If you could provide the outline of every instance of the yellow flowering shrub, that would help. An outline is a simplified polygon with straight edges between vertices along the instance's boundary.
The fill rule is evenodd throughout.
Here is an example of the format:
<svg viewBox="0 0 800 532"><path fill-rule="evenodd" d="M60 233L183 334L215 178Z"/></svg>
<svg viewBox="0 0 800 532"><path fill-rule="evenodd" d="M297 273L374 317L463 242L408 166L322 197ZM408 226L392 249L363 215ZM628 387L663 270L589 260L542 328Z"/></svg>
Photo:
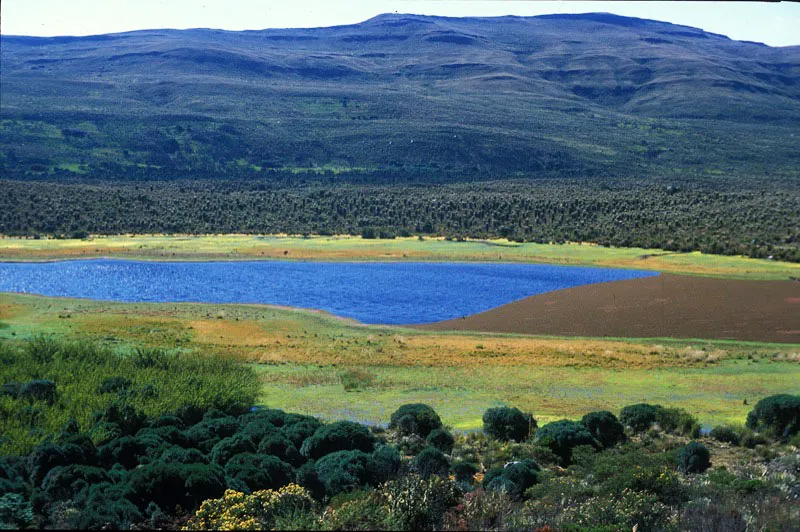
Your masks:
<svg viewBox="0 0 800 532"><path fill-rule="evenodd" d="M195 515L183 530L257 530L272 529L277 518L299 512L310 512L314 506L314 500L304 488L295 484L290 484L278 490L264 490L255 492L249 495L228 489L220 499L211 499L204 501Z"/></svg>

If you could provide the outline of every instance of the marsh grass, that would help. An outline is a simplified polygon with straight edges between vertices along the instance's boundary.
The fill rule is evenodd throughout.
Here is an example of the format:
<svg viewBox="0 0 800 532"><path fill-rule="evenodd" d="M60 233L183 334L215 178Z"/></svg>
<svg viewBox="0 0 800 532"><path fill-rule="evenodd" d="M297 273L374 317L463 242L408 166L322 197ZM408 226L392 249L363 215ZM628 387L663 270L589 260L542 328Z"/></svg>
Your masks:
<svg viewBox="0 0 800 532"><path fill-rule="evenodd" d="M204 408L245 408L253 404L259 388L258 379L251 369L218 356L208 356L151 349L117 350L87 341L69 341L43 336L39 336L21 345L0 343L0 360L3 368L2 383L18 382L23 384L36 379L48 379L56 384L56 397L53 403L6 395L0 398L0 416L4 432L0 440L0 455L27 453L33 446L62 429L72 417L83 431L92 425L92 415L115 402L123 402L150 416L171 412L184 405L192 405ZM103 385L116 377L129 380L130 386L111 393L102 393Z"/></svg>

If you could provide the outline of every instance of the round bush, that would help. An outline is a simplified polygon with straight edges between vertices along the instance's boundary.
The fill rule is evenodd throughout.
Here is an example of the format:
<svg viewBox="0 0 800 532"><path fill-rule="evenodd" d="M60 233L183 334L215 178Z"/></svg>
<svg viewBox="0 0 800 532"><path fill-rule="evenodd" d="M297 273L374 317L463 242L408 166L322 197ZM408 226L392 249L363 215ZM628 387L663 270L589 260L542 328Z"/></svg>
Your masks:
<svg viewBox="0 0 800 532"><path fill-rule="evenodd" d="M402 463L400 454L394 447L386 445L380 445L372 454L368 466L368 475L370 484L376 486L380 484L396 477L400 469Z"/></svg>
<svg viewBox="0 0 800 532"><path fill-rule="evenodd" d="M447 457L439 450L432 447L428 447L419 453L414 460L414 467L422 478L428 478L434 475L446 475L449 469L449 463Z"/></svg>
<svg viewBox="0 0 800 532"><path fill-rule="evenodd" d="M281 433L275 433L263 438L258 446L258 453L262 454L275 456L288 463L296 467L303 463L303 458L298 451L293 443Z"/></svg>
<svg viewBox="0 0 800 532"><path fill-rule="evenodd" d="M455 441L452 435L443 429L435 429L430 433L426 439L427 443L447 454L451 453L455 443Z"/></svg>
<svg viewBox="0 0 800 532"><path fill-rule="evenodd" d="M678 469L686 473L702 473L711 465L710 458L710 451L702 444L694 441L681 448L677 456L677 461Z"/></svg>
<svg viewBox="0 0 800 532"><path fill-rule="evenodd" d="M19 395L19 397L42 401L52 404L55 400L56 396L56 385L52 380L40 379L38 380L33 380L25 384L21 389Z"/></svg>
<svg viewBox="0 0 800 532"><path fill-rule="evenodd" d="M340 493L356 490L368 483L368 465L370 461L370 456L362 451L351 450L334 452L326 455L315 462L314 468L318 479L324 488L326 496L331 497Z"/></svg>
<svg viewBox="0 0 800 532"><path fill-rule="evenodd" d="M714 440L734 445L738 445L741 435L734 427L724 426L714 426L708 435Z"/></svg>
<svg viewBox="0 0 800 532"><path fill-rule="evenodd" d="M245 437L235 436L223 439L214 446L210 454L211 461L221 465L225 464L234 456L243 453L253 453L256 449L250 440Z"/></svg>
<svg viewBox="0 0 800 532"><path fill-rule="evenodd" d="M127 390L132 384L131 380L122 376L113 376L115 377L110 377L103 380L97 391L98 394L112 393L116 393Z"/></svg>
<svg viewBox="0 0 800 532"><path fill-rule="evenodd" d="M547 446L553 453L561 459L562 463L566 465L571 463L572 451L576 446L587 445L597 448L599 445L587 428L580 423L568 420L560 420L546 425L539 429L536 434L536 439L537 443Z"/></svg>
<svg viewBox="0 0 800 532"><path fill-rule="evenodd" d="M415 434L425 439L433 430L443 427L441 421L437 413L429 405L418 403L413 404L407 404L402 406L392 414L389 425L389 429L396 430L404 435Z"/></svg>
<svg viewBox="0 0 800 532"><path fill-rule="evenodd" d="M604 448L610 448L625 440L624 427L612 413L607 411L598 411L586 414L582 419L581 422Z"/></svg>
<svg viewBox="0 0 800 532"><path fill-rule="evenodd" d="M462 482L471 482L474 476L479 470L474 463L461 461L453 464L451 468L452 473L455 475L457 481Z"/></svg>
<svg viewBox="0 0 800 532"><path fill-rule="evenodd" d="M624 426L629 427L636 432L643 432L649 429L656 421L658 412L659 406L642 403L624 407L620 412L619 420Z"/></svg>
<svg viewBox="0 0 800 532"><path fill-rule="evenodd" d="M299 452L304 456L313 459L317 459L334 452L349 450L359 450L366 453L373 451L375 439L366 427L360 424L348 421L340 421L319 427L312 436L306 439Z"/></svg>
<svg viewBox="0 0 800 532"><path fill-rule="evenodd" d="M521 442L529 436L531 432L537 425L536 421L532 416L525 414L517 408L500 407L487 410L483 416L483 429L485 433L494 438L503 441L507 441L512 440L517 442Z"/></svg>
<svg viewBox="0 0 800 532"><path fill-rule="evenodd" d="M786 394L780 394L767 397L759 401L748 415L746 425L753 430L766 430L772 432L776 437L787 438L800 432L800 397Z"/></svg>
<svg viewBox="0 0 800 532"><path fill-rule="evenodd" d="M242 481L252 491L268 489L277 489L291 482L295 476L295 472L292 467L275 456L270 456L245 453L234 456L225 466L225 473L230 477Z"/></svg>
<svg viewBox="0 0 800 532"><path fill-rule="evenodd" d="M524 460L507 464L503 467L495 468L488 471L484 478L484 485L487 490L492 491L506 491L511 498L515 500L521 499L525 491L539 482L538 474L541 470L537 463L530 459Z"/></svg>

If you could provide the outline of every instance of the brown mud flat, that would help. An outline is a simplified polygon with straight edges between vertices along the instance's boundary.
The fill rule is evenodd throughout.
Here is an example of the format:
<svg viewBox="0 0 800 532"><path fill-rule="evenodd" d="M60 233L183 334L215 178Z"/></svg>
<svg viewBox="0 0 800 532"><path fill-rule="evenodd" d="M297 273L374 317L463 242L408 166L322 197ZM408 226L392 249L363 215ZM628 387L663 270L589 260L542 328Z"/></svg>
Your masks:
<svg viewBox="0 0 800 532"><path fill-rule="evenodd" d="M653 277L595 284L555 291L530 297L484 312L456 319L417 326L422 329L444 331L470 331L568 336L649 338L656 337L696 338L789 343L800 343L800 281L752 281L663 274Z"/></svg>

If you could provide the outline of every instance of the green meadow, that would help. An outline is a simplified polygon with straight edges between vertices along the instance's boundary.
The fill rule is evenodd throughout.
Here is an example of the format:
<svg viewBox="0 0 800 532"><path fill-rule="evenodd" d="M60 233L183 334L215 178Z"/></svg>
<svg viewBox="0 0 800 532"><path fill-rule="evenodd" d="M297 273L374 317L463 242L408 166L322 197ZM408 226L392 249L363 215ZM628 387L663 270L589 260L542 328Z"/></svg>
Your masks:
<svg viewBox="0 0 800 532"><path fill-rule="evenodd" d="M565 417L577 418L597 408L618 411L621 406L644 401L685 408L705 424L742 423L754 403L768 394L800 392L800 345L698 340L561 338L494 334L436 333L402 328L365 326L317 312L254 305L128 304L6 294L0 294L0 340L13 343L42 334L92 340L121 352L138 347L163 347L190 358L214 354L239 361L254 368L260 382L259 404L331 419L350 419L384 424L400 403L423 402L432 405L448 425L461 430L479 429L484 410L502 404L520 407L545 421Z"/></svg>
<svg viewBox="0 0 800 532"><path fill-rule="evenodd" d="M711 255L698 252L683 253L641 248L619 248L577 243L557 244L518 243L504 239L484 240L453 240L411 237L388 239L366 239L359 236L224 235L180 236L154 235L124 235L120 236L94 236L84 239L31 239L6 237L0 238L0 260L26 261L100 257L114 257L147 260L244 260L267 259L304 260L400 261L453 261L522 262L639 269L717 277L768 280L785 280L791 277L800 277L800 264L736 256Z"/></svg>

